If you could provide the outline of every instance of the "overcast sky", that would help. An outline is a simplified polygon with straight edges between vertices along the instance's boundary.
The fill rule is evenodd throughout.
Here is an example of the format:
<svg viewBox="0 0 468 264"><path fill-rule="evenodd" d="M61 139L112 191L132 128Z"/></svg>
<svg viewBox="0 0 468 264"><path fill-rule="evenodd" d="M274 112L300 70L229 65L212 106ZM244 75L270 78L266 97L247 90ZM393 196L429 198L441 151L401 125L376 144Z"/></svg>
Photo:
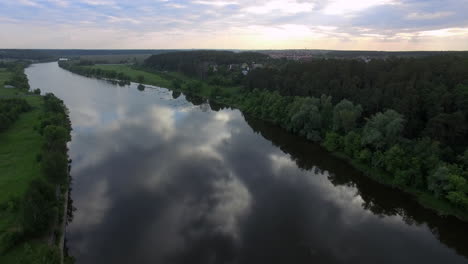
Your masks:
<svg viewBox="0 0 468 264"><path fill-rule="evenodd" d="M399 50L468 50L468 0L252 0L59 0L0 0L0 48L72 48L95 49L182 49L198 48L235 49L284 49L291 48L332 49Z"/></svg>

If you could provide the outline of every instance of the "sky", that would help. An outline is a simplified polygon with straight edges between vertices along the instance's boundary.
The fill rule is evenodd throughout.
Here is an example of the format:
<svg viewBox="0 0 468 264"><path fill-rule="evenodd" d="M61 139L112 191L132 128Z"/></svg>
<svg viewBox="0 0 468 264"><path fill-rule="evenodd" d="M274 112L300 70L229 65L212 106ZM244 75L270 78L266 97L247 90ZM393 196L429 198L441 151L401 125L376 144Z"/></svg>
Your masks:
<svg viewBox="0 0 468 264"><path fill-rule="evenodd" d="M263 0L68 0L0 0L0 48L40 48L119 49L327 49L350 50L468 50L468 0Z"/></svg>

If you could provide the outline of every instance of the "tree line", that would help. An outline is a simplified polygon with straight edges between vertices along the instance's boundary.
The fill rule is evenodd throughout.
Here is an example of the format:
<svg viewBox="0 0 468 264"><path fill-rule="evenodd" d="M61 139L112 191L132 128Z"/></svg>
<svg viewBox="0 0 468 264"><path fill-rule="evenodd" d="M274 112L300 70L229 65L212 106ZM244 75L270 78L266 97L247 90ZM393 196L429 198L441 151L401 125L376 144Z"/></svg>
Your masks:
<svg viewBox="0 0 468 264"><path fill-rule="evenodd" d="M204 79L207 77L211 67L215 65L217 66L233 64L237 64L257 62L258 63L268 60L268 56L264 54L253 52L243 52L237 53L229 51L187 51L185 52L174 52L154 55L145 60L143 66L158 71L173 71L180 72L188 76Z"/></svg>

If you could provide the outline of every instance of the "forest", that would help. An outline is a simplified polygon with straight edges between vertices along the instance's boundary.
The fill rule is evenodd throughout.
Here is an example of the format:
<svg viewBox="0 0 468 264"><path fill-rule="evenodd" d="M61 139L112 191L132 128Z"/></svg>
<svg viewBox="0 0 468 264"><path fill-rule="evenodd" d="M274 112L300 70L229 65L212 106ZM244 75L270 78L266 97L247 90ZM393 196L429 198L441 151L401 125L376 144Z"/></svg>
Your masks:
<svg viewBox="0 0 468 264"><path fill-rule="evenodd" d="M229 51L193 51L191 52L176 52L154 55L148 58L144 63L144 67L159 71L174 71L179 72L191 77L196 77L201 79L205 79L211 69L212 66L249 63L255 62L258 63L263 62L268 60L268 56L264 54L253 52L244 52L236 53Z"/></svg>
<svg viewBox="0 0 468 264"><path fill-rule="evenodd" d="M280 68L257 69L248 74L245 86L248 91L255 89L275 91L284 96L312 96L319 97L324 94L332 97L335 104L344 98L362 106L363 116L368 117L388 109L392 109L404 116L405 120L403 135L408 138L429 137L450 148L459 154L466 149L468 142L468 72L466 68L468 64L468 56L455 56L445 55L420 58L396 58L385 60L373 60L368 63L356 60L320 60L302 63L288 63ZM454 158L448 149L448 157Z"/></svg>

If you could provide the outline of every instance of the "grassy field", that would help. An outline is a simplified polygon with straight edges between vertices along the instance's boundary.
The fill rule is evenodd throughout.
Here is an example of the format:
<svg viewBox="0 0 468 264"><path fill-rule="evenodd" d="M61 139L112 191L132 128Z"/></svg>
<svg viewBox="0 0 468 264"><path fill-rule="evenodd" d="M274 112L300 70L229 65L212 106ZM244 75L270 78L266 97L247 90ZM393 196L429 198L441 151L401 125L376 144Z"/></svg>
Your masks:
<svg viewBox="0 0 468 264"><path fill-rule="evenodd" d="M172 72L149 72L142 69L134 69L131 65L119 64L114 65L100 65L86 66L86 67L105 70L112 70L118 73L123 73L131 78L132 82L137 82L138 76L144 76L144 84L152 85L157 86L179 90L187 92L189 88L187 85L183 85L178 89L174 88L173 80L177 80L183 83L188 84L191 82L200 82L200 91L197 91L196 94L200 96L209 97L212 95L212 91L217 88L222 90L225 95L229 95L233 96L238 94L240 87L226 87L210 85L205 82L201 82L200 81L183 75L183 74Z"/></svg>
<svg viewBox="0 0 468 264"><path fill-rule="evenodd" d="M166 78L164 78L160 75L139 70L132 69L130 65L118 64L116 65L98 65L90 66L88 67L94 68L98 68L104 70L112 70L117 72L121 72L131 77L132 81L136 81L138 76L144 76L145 84L160 86L162 86L166 87L172 83Z"/></svg>
<svg viewBox="0 0 468 264"><path fill-rule="evenodd" d="M31 181L36 178L41 176L42 173L39 162L36 161L36 156L40 151L43 141L42 137L38 132L34 130L34 126L38 124L42 111L42 97L38 96L24 96L25 92L15 89L7 89L3 87L4 81L8 79L10 74L0 67L0 97L5 96L19 96L27 100L30 105L33 106L33 110L26 113L21 114L18 120L6 131L0 133L0 235L0 248L3 248L2 242L1 238L5 231L17 228L18 218L17 214L8 209L14 199L20 199ZM0 263L5 264L19 263L18 259L24 254L24 244L20 244L4 255L0 255ZM40 241L28 241L33 248L40 245Z"/></svg>
<svg viewBox="0 0 468 264"><path fill-rule="evenodd" d="M2 204L15 195L19 195L25 190L27 185L31 179L40 175L39 163L35 161L36 157L41 147L42 141L42 137L33 128L39 121L42 112L41 107L42 97L36 96L27 96L23 97L35 108L32 111L21 114L20 118L5 132L0 133L0 188L3 192L0 192L0 204ZM12 90L8 89L0 88L0 94L4 94L6 90ZM38 150L36 153L31 150Z"/></svg>
<svg viewBox="0 0 468 264"><path fill-rule="evenodd" d="M4 88L4 85L7 80L11 77L11 73L9 72L4 68L0 68L0 88Z"/></svg>
<svg viewBox="0 0 468 264"><path fill-rule="evenodd" d="M19 95L21 92L17 89L8 89L4 88L5 82L11 78L12 74L4 68L0 68L0 97L5 97Z"/></svg>

